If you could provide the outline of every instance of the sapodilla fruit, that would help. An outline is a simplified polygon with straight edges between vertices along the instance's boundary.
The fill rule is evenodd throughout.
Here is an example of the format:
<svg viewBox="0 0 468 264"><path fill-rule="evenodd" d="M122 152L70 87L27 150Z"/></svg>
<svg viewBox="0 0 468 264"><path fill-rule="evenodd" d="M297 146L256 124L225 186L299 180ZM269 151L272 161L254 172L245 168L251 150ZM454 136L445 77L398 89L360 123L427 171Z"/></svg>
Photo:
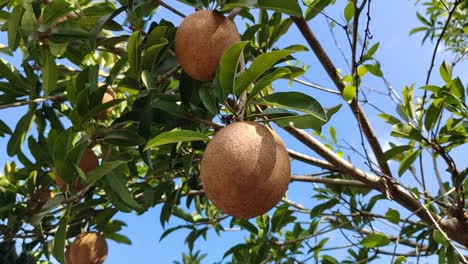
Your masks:
<svg viewBox="0 0 468 264"><path fill-rule="evenodd" d="M102 104L106 103L115 99L115 93L112 89L108 89L104 94L102 100ZM98 117L98 119L102 120L106 119L107 115L111 113L113 109L113 107L110 107L100 112L97 117Z"/></svg>
<svg viewBox="0 0 468 264"><path fill-rule="evenodd" d="M278 203L286 191L290 180L291 170L289 156L284 144L278 135L272 130L260 124L253 122L236 122L220 130L209 143L202 158L200 175L203 187L207 196L216 207L226 213L237 218L252 218L266 213Z"/></svg>
<svg viewBox="0 0 468 264"><path fill-rule="evenodd" d="M240 37L235 24L223 15L214 11L202 10L193 13L184 19L177 30L175 40L175 51L177 59L183 70L194 79L202 81L208 81L212 80L215 74L222 55L224 51L234 44L240 41Z"/></svg>
<svg viewBox="0 0 468 264"><path fill-rule="evenodd" d="M104 263L108 253L108 249L107 244L105 238L97 233L93 232L85 232L78 235L73 242L70 247L69 256L70 261L71 259L71 264L100 264Z"/></svg>
<svg viewBox="0 0 468 264"><path fill-rule="evenodd" d="M86 173L87 173L93 170L97 167L99 163L98 158L90 148L86 148L81 158L79 163L79 167ZM62 190L66 189L67 185L60 176L55 168L53 168L54 175L57 186ZM77 190L81 190L83 188L80 177L75 180L74 188Z"/></svg>

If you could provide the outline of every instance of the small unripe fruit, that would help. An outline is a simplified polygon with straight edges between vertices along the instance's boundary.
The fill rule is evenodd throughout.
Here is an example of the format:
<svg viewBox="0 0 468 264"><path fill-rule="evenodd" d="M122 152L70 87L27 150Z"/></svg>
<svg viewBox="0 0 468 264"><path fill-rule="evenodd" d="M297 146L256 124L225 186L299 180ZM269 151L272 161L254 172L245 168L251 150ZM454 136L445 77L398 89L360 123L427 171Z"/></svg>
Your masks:
<svg viewBox="0 0 468 264"><path fill-rule="evenodd" d="M108 249L107 244L105 238L98 234L94 232L86 232L78 235L70 246L69 257L71 264L100 264L104 263L108 253Z"/></svg>
<svg viewBox="0 0 468 264"><path fill-rule="evenodd" d="M280 138L273 130L254 122L236 122L220 130L209 143L202 158L200 170L200 175L205 193L210 200L217 208L230 215L239 218L252 218L266 213L280 201L288 187L291 172L288 152Z"/></svg>
<svg viewBox="0 0 468 264"><path fill-rule="evenodd" d="M240 41L240 36L234 23L221 14L214 11L203 10L195 12L184 19L177 31L175 39L175 51L177 59L183 70L194 79L202 81L208 81L212 80L215 74L223 52L231 46Z"/></svg>

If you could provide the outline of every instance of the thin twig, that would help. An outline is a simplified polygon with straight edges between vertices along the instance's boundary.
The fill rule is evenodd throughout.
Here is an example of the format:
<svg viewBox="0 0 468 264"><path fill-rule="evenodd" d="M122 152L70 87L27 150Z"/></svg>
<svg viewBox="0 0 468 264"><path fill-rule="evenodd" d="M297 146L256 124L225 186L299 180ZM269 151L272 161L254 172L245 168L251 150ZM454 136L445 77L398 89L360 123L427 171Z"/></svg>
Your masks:
<svg viewBox="0 0 468 264"><path fill-rule="evenodd" d="M50 100L53 101L57 101L66 99L66 95L62 94L58 94L60 95L56 95L38 98L33 99L29 100L25 100L19 101L16 102L3 105L0 105L0 109L10 108L13 107L17 107L33 103L37 103L46 101Z"/></svg>
<svg viewBox="0 0 468 264"><path fill-rule="evenodd" d="M296 78L293 80L298 83L302 84L308 87L309 87L323 91L334 94L339 95L341 95L341 93L337 91L327 88L321 86L313 83L307 82L303 80Z"/></svg>
<svg viewBox="0 0 468 264"><path fill-rule="evenodd" d="M359 181L335 178L326 178L320 177L306 176L295 175L291 176L291 181L304 182L321 183L329 185L344 186L352 187L369 188L369 186Z"/></svg>
<svg viewBox="0 0 468 264"><path fill-rule="evenodd" d="M164 2L165 1L159 0L153 0L154 2L155 3L160 5L166 8L175 14L183 18L187 17L182 13L176 9L169 5Z"/></svg>
<svg viewBox="0 0 468 264"><path fill-rule="evenodd" d="M342 80L342 78L337 69L334 65L316 37L313 33L304 18L291 17L305 38L326 71L340 92L343 92L345 86ZM392 174L388 164L380 159L383 154L383 150L371 125L359 103L355 104L351 104L352 111L356 118L358 117L361 122L363 131L379 163L379 166L383 173L391 177L392 177Z"/></svg>

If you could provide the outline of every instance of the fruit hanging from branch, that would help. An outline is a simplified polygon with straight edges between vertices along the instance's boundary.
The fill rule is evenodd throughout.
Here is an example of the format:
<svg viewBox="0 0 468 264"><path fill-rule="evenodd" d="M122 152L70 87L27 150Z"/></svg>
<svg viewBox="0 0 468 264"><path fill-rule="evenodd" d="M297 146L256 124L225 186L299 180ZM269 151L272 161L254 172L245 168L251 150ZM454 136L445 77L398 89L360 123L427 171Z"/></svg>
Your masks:
<svg viewBox="0 0 468 264"><path fill-rule="evenodd" d="M72 262L66 264L100 264L104 263L108 253L108 248L107 243L104 237L97 233L93 232L86 232L80 234L76 237L74 241L71 245L69 249L69 260Z"/></svg>
<svg viewBox="0 0 468 264"><path fill-rule="evenodd" d="M220 130L209 143L201 161L201 170L200 175L205 193L215 206L224 212L238 218L252 218L266 213L280 201L287 189L291 173L290 162L287 149L279 136L273 130L254 122L236 122Z"/></svg>
<svg viewBox="0 0 468 264"><path fill-rule="evenodd" d="M214 76L221 57L224 51L241 40L235 24L223 15L214 11L202 10L194 13L185 18L179 27L176 34L175 41L175 51L177 59L181 67L188 75L194 79L202 81L208 81L212 80Z"/></svg>

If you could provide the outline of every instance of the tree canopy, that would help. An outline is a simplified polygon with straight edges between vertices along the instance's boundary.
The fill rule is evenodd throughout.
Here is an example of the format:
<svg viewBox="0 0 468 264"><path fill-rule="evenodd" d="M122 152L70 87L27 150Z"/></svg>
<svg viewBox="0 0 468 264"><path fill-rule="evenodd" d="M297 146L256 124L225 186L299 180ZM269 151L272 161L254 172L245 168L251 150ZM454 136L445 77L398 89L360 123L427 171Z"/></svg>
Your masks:
<svg viewBox="0 0 468 264"><path fill-rule="evenodd" d="M0 263L65 263L67 250L78 235L90 231L99 233L106 239L131 245L130 239L120 233L127 224L116 217L119 212L143 214L153 207L161 207L159 222L164 229L161 240L178 230L185 230L187 250L181 257L183 263L201 263L206 255L194 249L197 242L213 232L220 236L229 229L238 228L245 234L245 241L232 246L219 261L229 263L373 263L408 263L421 258L438 259L440 263L468 263L467 162L457 162L452 153L467 151L468 107L466 103L467 80L453 74L453 70L468 54L468 0L416 1L424 12L414 14L421 23L407 33L415 34L414 41L432 42L434 46L427 72L424 85L416 87L411 79L403 89L395 89L386 78L378 58L379 42L373 39L369 29L372 23L372 0L305 0L301 1L253 0L118 0L114 1L66 0L0 0L0 29L6 37L0 41L0 110L18 107L15 127L7 126L4 115L0 115L0 136L8 142L4 153L10 157L0 177ZM257 122L279 132L283 139L293 168L290 184L308 185L307 205L290 199L289 194L298 191L291 188L276 206L267 213L251 219L235 218L218 209L206 196L200 178L200 164L208 144L223 127L242 121ZM170 12L182 18L188 16L173 6L176 2L195 10L210 9L236 23L241 39L223 51L212 80L199 82L181 68L175 50L175 38L179 24L159 16L160 11ZM348 65L338 65L309 24L324 16L332 33L345 35L346 42L336 44L336 50ZM297 54L316 58L334 87L323 87L314 83L309 62ZM336 113L347 112L354 125L348 131L335 129ZM383 79L383 86L372 90L364 88L368 79ZM435 64L439 49L447 49L449 55L440 66ZM347 134L355 133L359 144L341 145ZM376 132L375 116L386 123L387 133ZM291 148L294 139L308 149L308 153ZM326 12L332 7L341 9L340 17L333 17ZM295 175L294 166L304 166L310 173ZM375 103L368 97L379 92L384 102ZM383 136L391 138L388 148L383 146ZM383 104L392 106L393 111L381 110ZM185 222L181 225L173 225L174 217ZM436 74L440 75L442 83L432 82ZM290 36L294 27L301 35ZM343 239L330 239L332 233ZM311 89L298 91L297 86Z"/></svg>

